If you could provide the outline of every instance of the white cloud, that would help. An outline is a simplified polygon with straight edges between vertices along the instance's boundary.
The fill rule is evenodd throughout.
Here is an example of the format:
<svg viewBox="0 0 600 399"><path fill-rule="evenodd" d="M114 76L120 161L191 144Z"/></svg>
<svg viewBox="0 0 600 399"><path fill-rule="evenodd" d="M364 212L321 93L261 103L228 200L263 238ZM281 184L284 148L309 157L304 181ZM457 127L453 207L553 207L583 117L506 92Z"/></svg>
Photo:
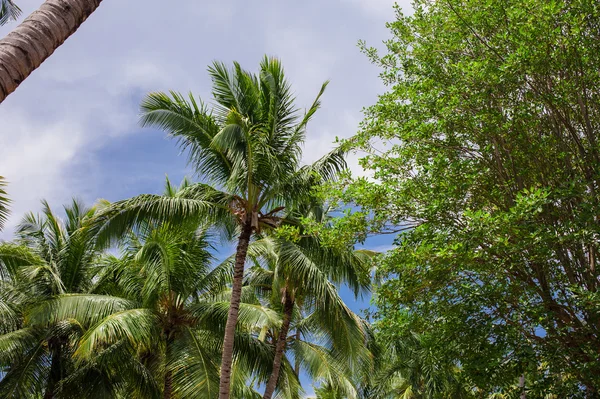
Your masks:
<svg viewBox="0 0 600 399"><path fill-rule="evenodd" d="M374 18L383 19L387 22L392 20L394 16L393 11L395 4L399 5L403 12L409 12L411 9L410 0L342 0L342 2L351 4L367 14L368 15Z"/></svg>
<svg viewBox="0 0 600 399"><path fill-rule="evenodd" d="M104 1L88 21L10 96L0 106L0 173L10 181L9 192L14 201L12 226L26 210L38 210L39 199L46 198L56 205L66 201L73 195L109 195L114 186L98 187L101 181L128 182L143 178L129 171L138 169L125 167L107 180L109 159L99 159L97 153L107 145L137 132L138 103L145 92L172 89L184 92L192 91L208 100L210 84L205 67L215 59L226 61L239 60L245 68L254 68L264 53L280 56L302 106L309 106L324 79L332 80L323 100L323 106L310 126L305 154L307 161L312 161L331 149L335 136L347 137L355 133L361 118L360 109L374 102L383 89L377 78L378 72L356 48L357 39L379 42L388 36L384 22L392 18L391 1L340 0L332 3L314 0L297 3L268 0L254 4L240 0L226 2L199 2L195 0L183 0L167 7L162 0ZM25 14L36 9L43 0L18 0ZM168 159L149 160L145 162L162 162L166 172L170 171ZM0 28L0 35L7 33L14 25ZM162 185L163 173L156 176L157 185ZM356 161L352 160L353 169L359 173ZM10 229L0 235L9 239ZM82 170L89 170L89 176L82 176Z"/></svg>

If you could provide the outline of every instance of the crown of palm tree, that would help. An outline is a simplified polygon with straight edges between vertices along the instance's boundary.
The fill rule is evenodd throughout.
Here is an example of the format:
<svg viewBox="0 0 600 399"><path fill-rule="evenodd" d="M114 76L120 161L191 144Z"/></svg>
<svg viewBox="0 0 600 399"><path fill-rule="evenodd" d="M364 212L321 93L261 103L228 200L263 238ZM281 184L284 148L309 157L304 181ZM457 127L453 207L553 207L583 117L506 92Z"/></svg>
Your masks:
<svg viewBox="0 0 600 399"><path fill-rule="evenodd" d="M40 392L52 393L56 390L63 375L75 368L70 356L72 352L70 343L81 332L79 326L66 319L54 323L36 323L31 314L33 308L53 303L57 295L72 295L75 299L93 285L93 277L97 274L96 252L93 236L87 232L87 224L95 210L86 208L74 200L65 210L66 220L61 220L44 201L41 215L27 214L17 228L17 243L0 243L0 273L2 288L0 292L0 308L3 314L0 318L0 330L5 334L0 337L0 369L6 374L0 383L0 391L3 397L29 397Z"/></svg>
<svg viewBox="0 0 600 399"><path fill-rule="evenodd" d="M226 284L231 281L231 262L227 260L212 270L209 265L212 257L208 251L209 245L205 232L189 225L184 228L166 223L158 225L150 223L139 226L135 234L130 233L122 240L122 257L108 257L95 292L115 293L121 296L110 299L114 304L112 313L98 311L93 314L104 313L105 317L93 322L80 312L70 308L70 314L90 327L80 341L75 355L91 361L95 354L124 340L137 355L144 357L143 364L155 375L155 379L164 382L161 393L163 397L200 398L214 397L218 392L219 368L215 360L219 358L230 295ZM272 356L271 348L254 337L251 333L264 327L279 324L280 320L275 312L256 303L242 303L236 340L236 359L234 367L233 390L240 398L257 396L246 386L249 378L255 375L262 381L268 373ZM282 384L295 385L295 376L289 372L287 377L282 378ZM167 181L166 195L174 195L178 190Z"/></svg>
<svg viewBox="0 0 600 399"><path fill-rule="evenodd" d="M371 354L364 344L370 339L370 328L348 308L338 294L336 285L345 284L357 295L370 289L368 255L351 249L325 248L319 241L318 235L304 234L296 241L268 236L251 243L248 255L254 260L255 266L248 270L246 278L248 286L255 288L257 294L273 308L284 314L283 337L277 329L265 333L274 344L283 338L286 344L281 348L295 359L297 374L301 367L315 380L333 384L348 398L356 397L357 388L354 384L353 375L371 364ZM321 206L303 207L305 211L297 216L312 217L324 221L327 217ZM284 222L299 225L299 220L288 217ZM287 337L288 330L296 333ZM272 382L278 379L274 374ZM273 393L269 390L266 398ZM290 313L286 319L285 312Z"/></svg>
<svg viewBox="0 0 600 399"><path fill-rule="evenodd" d="M142 104L141 125L157 127L168 132L187 153L189 163L206 183L191 184L173 196L143 195L115 203L98 221L103 237L119 236L131 226L151 218L180 222L186 220L225 222L232 218L239 223L249 218L257 231L266 226L274 227L280 220L279 213L285 209L290 209L307 198L315 185L322 181L332 179L346 166L342 150L335 150L311 165L300 165L307 124L320 106L320 98L328 83L324 83L311 107L303 114L294 105L294 99L280 63L277 59L265 57L260 65L260 74L256 76L242 69L236 62L230 71L221 62L216 62L208 69L213 82L214 105L211 109L190 94L187 98L177 92L149 94Z"/></svg>

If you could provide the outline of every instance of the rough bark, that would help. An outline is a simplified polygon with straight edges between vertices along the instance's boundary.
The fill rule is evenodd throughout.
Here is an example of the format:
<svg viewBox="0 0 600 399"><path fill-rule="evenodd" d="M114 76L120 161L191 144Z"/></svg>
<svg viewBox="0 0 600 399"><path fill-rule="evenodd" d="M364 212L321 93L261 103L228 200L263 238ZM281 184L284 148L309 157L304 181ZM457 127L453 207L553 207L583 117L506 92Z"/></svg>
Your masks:
<svg viewBox="0 0 600 399"><path fill-rule="evenodd" d="M226 324L221 365L219 396L220 399L229 399L230 395L230 386L234 339L235 335L235 329L238 317L239 309L241 298L244 269L248 247L252 231L251 219L248 217L243 226L238 241L236 252L233 280L232 291L228 316Z"/></svg>
<svg viewBox="0 0 600 399"><path fill-rule="evenodd" d="M165 365L166 369L164 377L163 388L163 399L171 399L172 395L173 387L173 376L169 368L169 364L171 361L171 353L170 349L172 344L173 344L173 340L169 338L169 332L166 332L165 335L167 338L165 345L166 348L165 353Z"/></svg>
<svg viewBox="0 0 600 399"><path fill-rule="evenodd" d="M46 387L44 395L44 399L54 399L56 387L58 383L62 378L61 350L59 345L52 350L52 356L50 370L48 377L48 381Z"/></svg>
<svg viewBox="0 0 600 399"><path fill-rule="evenodd" d="M294 303L286 292L284 300L284 315L278 339L276 344L273 365L273 369L265 389L263 399L271 399L276 387L279 376L287 341L287 337L292 317Z"/></svg>
<svg viewBox="0 0 600 399"><path fill-rule="evenodd" d="M164 384L163 393L163 398L166 399L171 399L172 395L172 375L170 371L167 371L165 374Z"/></svg>
<svg viewBox="0 0 600 399"><path fill-rule="evenodd" d="M299 377L300 369L300 359L296 357L295 360L294 370L297 377L298 375ZM296 329L295 340L297 342L299 342L301 338L301 333L299 329Z"/></svg>
<svg viewBox="0 0 600 399"><path fill-rule="evenodd" d="M79 27L99 6L102 0L47 0L18 26L4 38L0 40L0 104L11 93L63 43L70 36L76 31Z"/></svg>

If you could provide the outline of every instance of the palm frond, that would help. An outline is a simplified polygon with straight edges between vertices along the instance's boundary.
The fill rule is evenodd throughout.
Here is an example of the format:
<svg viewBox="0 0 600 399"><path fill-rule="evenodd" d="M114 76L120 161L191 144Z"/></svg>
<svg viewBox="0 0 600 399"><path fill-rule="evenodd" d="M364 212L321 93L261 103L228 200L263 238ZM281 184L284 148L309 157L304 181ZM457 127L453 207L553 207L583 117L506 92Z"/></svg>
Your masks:
<svg viewBox="0 0 600 399"><path fill-rule="evenodd" d="M17 20L21 13L21 9L11 0L0 0L0 26L4 25L10 21Z"/></svg>
<svg viewBox="0 0 600 399"><path fill-rule="evenodd" d="M97 235L98 245L107 247L130 231L146 224L150 221L157 223L168 222L174 225L191 225L198 226L232 217L229 207L230 196L205 184L198 183L179 191L177 197L168 197L159 195L143 194L130 199L113 203L97 215L93 224L93 229Z"/></svg>
<svg viewBox="0 0 600 399"><path fill-rule="evenodd" d="M313 343L303 341L299 341L296 346L296 354L303 368L311 377L315 381L320 381L332 386L336 387L336 391L342 393L344 398L354 399L357 395L357 390L351 380L351 369L348 368L345 363L341 361L337 358L335 353L326 348Z"/></svg>
<svg viewBox="0 0 600 399"><path fill-rule="evenodd" d="M45 265L45 262L42 258L29 248L22 245L7 243L0 243L0 278L5 279L18 279L18 273L21 268L27 266L36 266Z"/></svg>
<svg viewBox="0 0 600 399"><path fill-rule="evenodd" d="M217 360L220 354L215 348L220 345L219 339L213 335L202 331L195 331L188 328L186 331L186 338L176 342L173 348L172 363L168 366L173 375L173 380L176 394L183 398L207 398L214 397L218 394L219 376L219 366Z"/></svg>
<svg viewBox="0 0 600 399"><path fill-rule="evenodd" d="M8 220L10 200L8 196L5 188L7 184L4 178L0 175L0 231L3 228L7 220ZM5 17L5 12L3 11L4 3L2 3L0 10L0 25L5 24L2 22ZM5 3L7 0L4 0Z"/></svg>
<svg viewBox="0 0 600 399"><path fill-rule="evenodd" d="M128 341L132 347L142 350L149 350L160 335L157 327L159 320L156 314L149 309L129 309L113 313L103 319L91 327L83 336L80 341L77 349L75 355L82 359L90 359L98 349L104 346L109 345L124 339Z"/></svg>
<svg viewBox="0 0 600 399"><path fill-rule="evenodd" d="M257 304L241 303L239 309L238 323L240 327L251 328L260 328L264 326L278 326L281 322L279 315L273 310ZM229 302L201 302L192 306L193 314L199 319L199 323L212 326L212 328L220 328L224 329L230 305Z"/></svg>
<svg viewBox="0 0 600 399"><path fill-rule="evenodd" d="M211 182L221 182L228 179L231 169L231 164L226 155L211 148L211 143L214 137L221 129L208 109L202 102L198 103L190 93L188 100L181 94L170 91L170 95L165 93L151 93L143 101L141 107L141 125L155 127L166 131L177 140L182 149L187 152L189 161L199 175Z"/></svg>
<svg viewBox="0 0 600 399"><path fill-rule="evenodd" d="M23 356L19 361L13 362L8 370L0 382L0 397L14 399L39 397L39 394L44 391L48 375L49 368L47 366L50 360L46 345L42 339L35 342L31 342L25 347L18 348L24 351ZM10 348L15 351L17 348Z"/></svg>
<svg viewBox="0 0 600 399"><path fill-rule="evenodd" d="M97 323L104 318L116 312L134 308L135 302L120 298L104 295L78 294L65 294L43 302L34 307L27 312L25 319L28 325L50 325L62 320L71 319L75 320L84 327Z"/></svg>

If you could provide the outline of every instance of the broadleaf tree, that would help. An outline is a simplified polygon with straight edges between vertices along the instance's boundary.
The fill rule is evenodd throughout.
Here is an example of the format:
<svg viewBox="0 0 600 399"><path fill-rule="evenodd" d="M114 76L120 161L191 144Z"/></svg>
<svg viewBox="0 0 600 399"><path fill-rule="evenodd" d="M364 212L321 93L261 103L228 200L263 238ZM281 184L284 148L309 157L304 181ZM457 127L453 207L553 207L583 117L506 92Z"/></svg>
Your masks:
<svg viewBox="0 0 600 399"><path fill-rule="evenodd" d="M367 108L360 132L345 143L346 148L363 152L362 164L376 178L355 178L347 188L329 189L332 198L355 205L355 211L336 222L337 233L328 238L363 239L368 232L398 232L397 247L379 261L378 270L384 282L377 292L377 327L392 337L412 332L433 334L454 344L439 348L448 357L459 360L464 372L477 388L493 394L523 382L521 390L532 395L550 393L563 397L595 397L599 393L600 309L598 257L600 198L598 194L600 171L598 137L600 122L600 5L594 0L519 1L415 0L413 14L405 15L398 9L397 18L389 24L392 36L383 55L363 44L363 50L381 70L381 77L388 88L375 105Z"/></svg>

